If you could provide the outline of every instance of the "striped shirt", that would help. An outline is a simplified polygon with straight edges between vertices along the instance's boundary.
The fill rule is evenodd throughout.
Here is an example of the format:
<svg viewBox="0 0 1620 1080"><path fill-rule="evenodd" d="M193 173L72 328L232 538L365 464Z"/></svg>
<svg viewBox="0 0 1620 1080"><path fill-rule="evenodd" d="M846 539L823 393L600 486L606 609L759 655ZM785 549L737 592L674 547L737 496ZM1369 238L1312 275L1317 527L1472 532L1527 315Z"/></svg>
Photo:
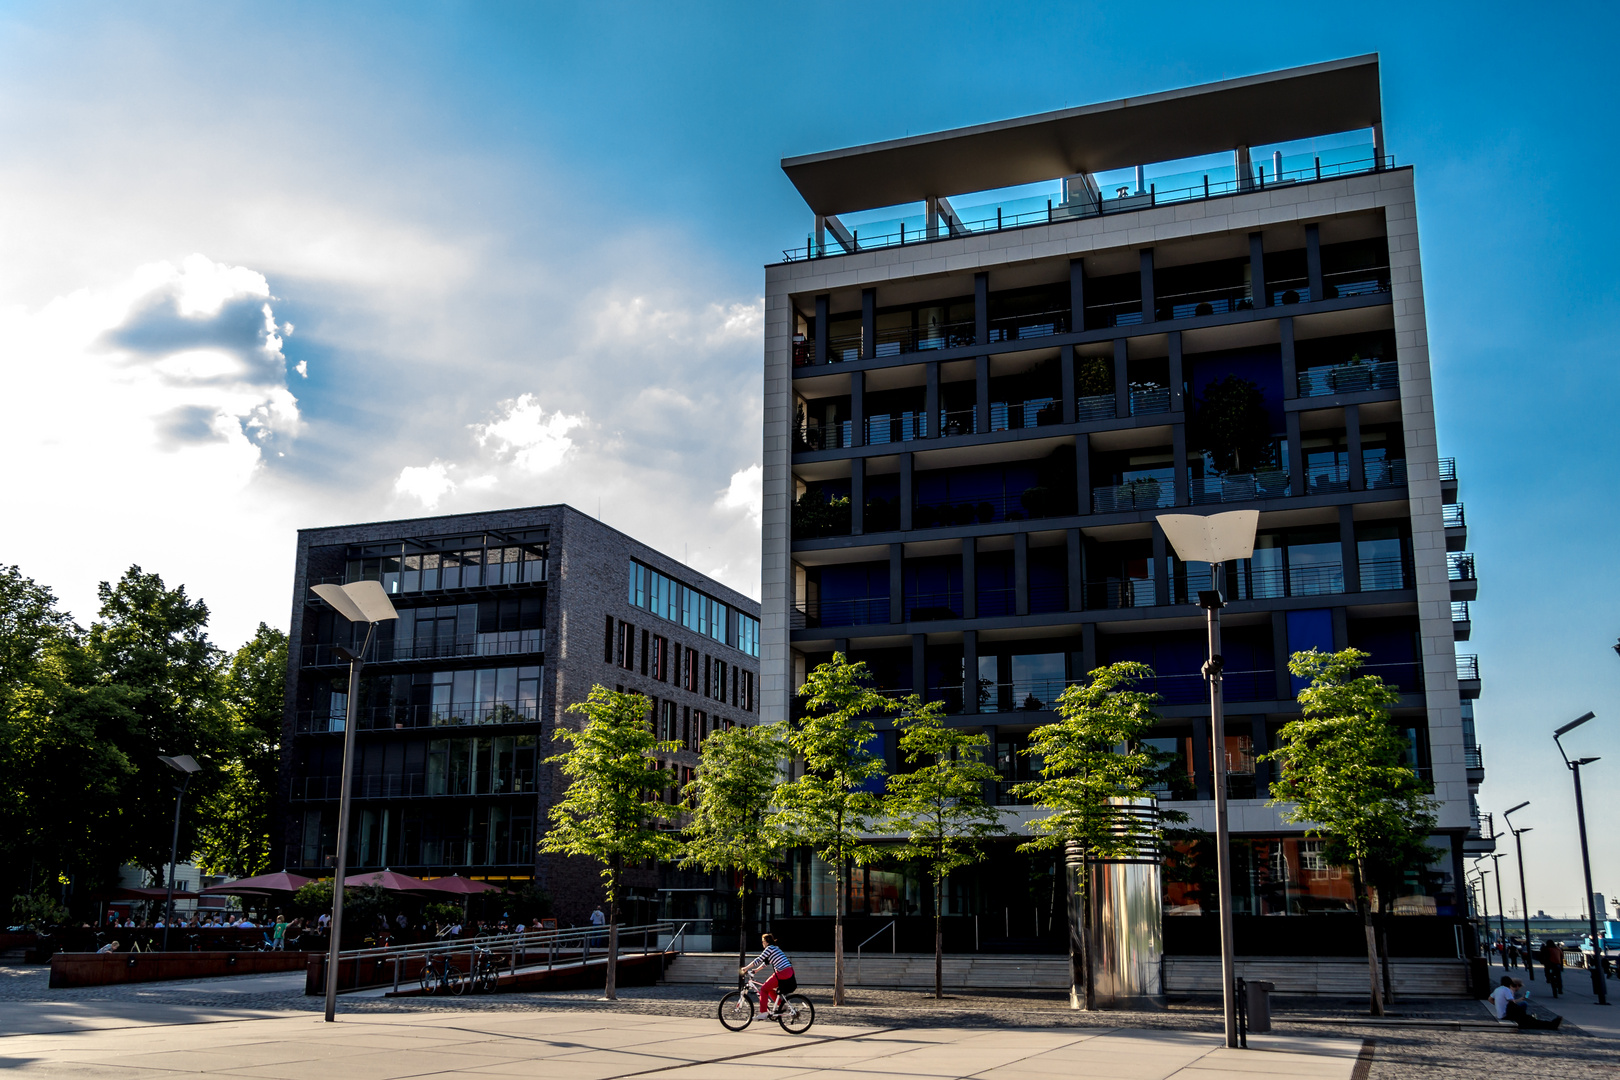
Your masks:
<svg viewBox="0 0 1620 1080"><path fill-rule="evenodd" d="M768 963L776 973L788 972L792 971L792 963L786 955L777 946L771 945L765 947L757 959L755 963Z"/></svg>

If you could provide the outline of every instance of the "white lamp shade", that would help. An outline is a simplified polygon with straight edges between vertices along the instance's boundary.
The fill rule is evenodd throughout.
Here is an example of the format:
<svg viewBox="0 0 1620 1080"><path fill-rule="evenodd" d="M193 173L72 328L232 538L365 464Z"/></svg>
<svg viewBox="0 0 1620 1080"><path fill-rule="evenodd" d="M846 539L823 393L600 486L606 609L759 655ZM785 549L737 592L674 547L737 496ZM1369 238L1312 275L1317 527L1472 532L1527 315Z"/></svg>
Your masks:
<svg viewBox="0 0 1620 1080"><path fill-rule="evenodd" d="M354 623L373 623L396 619L398 615L381 584L375 581L358 581L340 587L334 584L321 584L313 587L312 591L346 619Z"/></svg>
<svg viewBox="0 0 1620 1080"><path fill-rule="evenodd" d="M1252 557L1259 515L1258 510L1239 510L1210 515L1170 514L1158 515L1157 520L1178 557L1185 562L1221 563Z"/></svg>

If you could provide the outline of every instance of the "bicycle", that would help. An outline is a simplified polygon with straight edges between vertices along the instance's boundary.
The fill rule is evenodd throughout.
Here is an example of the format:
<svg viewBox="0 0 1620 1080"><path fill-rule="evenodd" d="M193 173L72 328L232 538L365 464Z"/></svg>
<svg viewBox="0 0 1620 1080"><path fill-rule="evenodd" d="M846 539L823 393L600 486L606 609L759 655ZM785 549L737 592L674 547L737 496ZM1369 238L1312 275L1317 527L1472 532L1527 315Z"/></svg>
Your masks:
<svg viewBox="0 0 1620 1080"><path fill-rule="evenodd" d="M719 1021L730 1031L742 1031L755 1019L760 983L750 976L745 988L730 992L721 999L718 1008ZM801 1034L809 1030L814 1021L814 1006L804 995L794 993L787 995L778 994L767 1018L776 1019L785 1032Z"/></svg>
<svg viewBox="0 0 1620 1080"><path fill-rule="evenodd" d="M496 991L499 973L504 965L499 955L487 947L474 945L470 976L471 987L476 992L480 991L492 993Z"/></svg>
<svg viewBox="0 0 1620 1080"><path fill-rule="evenodd" d="M420 985L423 993L431 995L441 989L453 995L459 995L464 992L466 985L461 972L449 959L447 953L427 957L420 978Z"/></svg>

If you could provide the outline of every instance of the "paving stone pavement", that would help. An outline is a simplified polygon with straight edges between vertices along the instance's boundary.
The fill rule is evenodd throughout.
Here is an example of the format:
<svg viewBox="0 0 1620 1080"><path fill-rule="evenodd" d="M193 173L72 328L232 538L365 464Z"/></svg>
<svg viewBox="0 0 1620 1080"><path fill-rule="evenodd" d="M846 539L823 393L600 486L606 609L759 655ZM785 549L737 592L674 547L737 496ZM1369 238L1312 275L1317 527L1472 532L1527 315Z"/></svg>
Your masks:
<svg viewBox="0 0 1620 1080"><path fill-rule="evenodd" d="M1356 1080L1442 1080L1507 1075L1550 1078L1620 1077L1620 1053L1614 1042L1592 1038L1575 1027L1554 1034L1484 1026L1489 1017L1477 1001L1413 1002L1399 1006L1402 1021L1429 1020L1433 1026L1373 1023L1357 1012L1356 1003L1297 998L1273 1001L1277 1036L1363 1047ZM302 995L302 976L247 976L190 983L153 983L79 990L48 990L44 968L0 968L0 1065L6 1064L6 1046L23 1033L82 1031L111 1026L176 1025L318 1013L322 1002ZM826 992L810 994L820 1007L816 1032L836 1026L910 1031L1026 1028L1181 1033L1188 1037L1214 1035L1221 1029L1218 1004L1205 1001L1174 1002L1167 1012L1073 1012L1061 996L991 993L955 994L938 1003L929 994L860 989L850 991L845 1008L833 1010ZM516 1013L555 1017L621 1014L712 1022L720 990L695 985L623 989L618 1002L604 1002L595 991L424 999L343 998L339 1012L357 1018L473 1016ZM1211 1060L1196 1073L1204 1080L1215 1080L1223 1071ZM1257 1073L1240 1061L1235 1075ZM1454 1031L1439 1025L1460 1023L1475 1025Z"/></svg>

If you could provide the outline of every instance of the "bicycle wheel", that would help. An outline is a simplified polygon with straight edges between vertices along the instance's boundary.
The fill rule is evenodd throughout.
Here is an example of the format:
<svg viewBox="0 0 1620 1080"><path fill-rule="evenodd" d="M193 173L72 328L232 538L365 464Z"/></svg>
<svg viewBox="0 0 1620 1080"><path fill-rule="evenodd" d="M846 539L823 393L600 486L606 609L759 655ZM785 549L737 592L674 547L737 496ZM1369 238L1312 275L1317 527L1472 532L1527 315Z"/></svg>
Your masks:
<svg viewBox="0 0 1620 1080"><path fill-rule="evenodd" d="M802 995L794 994L787 997L784 1002L782 1011L777 1019L784 1030L793 1034L801 1034L809 1030L814 1021L814 1008L811 1002Z"/></svg>
<svg viewBox="0 0 1620 1080"><path fill-rule="evenodd" d="M420 986L423 993L427 995L434 995L437 985L436 973L431 965L426 965L422 970L419 977Z"/></svg>
<svg viewBox="0 0 1620 1080"><path fill-rule="evenodd" d="M723 1026L732 1031L741 1031L748 1027L754 1018L755 1012L754 1003L748 995L741 991L734 991L722 997L718 1009L718 1016Z"/></svg>
<svg viewBox="0 0 1620 1080"><path fill-rule="evenodd" d="M454 964L447 964L443 983L452 995L461 995L466 988L467 982L463 977L461 972Z"/></svg>

